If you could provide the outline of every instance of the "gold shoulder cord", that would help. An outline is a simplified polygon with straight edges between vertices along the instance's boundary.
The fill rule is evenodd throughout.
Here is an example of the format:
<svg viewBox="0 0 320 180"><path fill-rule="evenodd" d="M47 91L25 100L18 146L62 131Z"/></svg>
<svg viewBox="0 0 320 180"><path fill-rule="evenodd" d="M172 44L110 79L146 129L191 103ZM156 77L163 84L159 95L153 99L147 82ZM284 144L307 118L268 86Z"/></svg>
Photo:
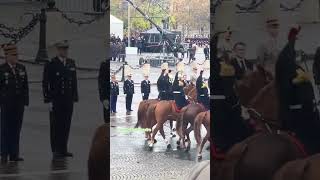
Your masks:
<svg viewBox="0 0 320 180"><path fill-rule="evenodd" d="M310 80L310 75L302 70L303 69L297 69L296 72L297 75L296 76L292 81L294 84L299 84L305 82L309 82Z"/></svg>
<svg viewBox="0 0 320 180"><path fill-rule="evenodd" d="M226 62L221 62L220 65L221 65L220 68L221 66L220 72L220 76L227 77L234 76L235 74L235 70L233 66L225 63Z"/></svg>

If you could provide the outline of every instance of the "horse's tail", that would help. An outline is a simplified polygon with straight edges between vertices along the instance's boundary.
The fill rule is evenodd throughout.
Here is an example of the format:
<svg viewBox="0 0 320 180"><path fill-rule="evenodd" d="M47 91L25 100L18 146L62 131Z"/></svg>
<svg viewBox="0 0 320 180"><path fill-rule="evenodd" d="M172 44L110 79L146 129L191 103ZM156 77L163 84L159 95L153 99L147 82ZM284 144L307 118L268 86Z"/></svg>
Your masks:
<svg viewBox="0 0 320 180"><path fill-rule="evenodd" d="M135 126L135 128L139 128L137 127L141 126L141 124L143 113L142 115L143 111L141 109L142 103L144 103L142 100L139 104L139 105L137 113L137 122Z"/></svg>
<svg viewBox="0 0 320 180"><path fill-rule="evenodd" d="M108 163L110 157L108 157L109 155L108 150L109 152L109 148L107 148L107 143L109 143L109 127L106 126L108 125L104 125L99 127L96 131L93 139L91 145L88 161L88 174L89 180L99 180L106 179L107 177L107 161Z"/></svg>
<svg viewBox="0 0 320 180"><path fill-rule="evenodd" d="M198 114L195 119L194 126L194 134L197 144L200 145L201 141L201 126L205 117L206 113L207 112L202 112Z"/></svg>

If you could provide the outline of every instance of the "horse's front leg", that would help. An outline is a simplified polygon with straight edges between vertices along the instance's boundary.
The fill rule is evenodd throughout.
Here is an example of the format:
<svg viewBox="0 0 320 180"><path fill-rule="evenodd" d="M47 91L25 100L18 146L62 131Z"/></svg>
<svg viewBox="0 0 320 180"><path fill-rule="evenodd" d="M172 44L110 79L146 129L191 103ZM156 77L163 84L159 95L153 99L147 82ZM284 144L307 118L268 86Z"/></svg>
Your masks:
<svg viewBox="0 0 320 180"><path fill-rule="evenodd" d="M158 123L157 122L156 126L152 132L151 140L149 146L151 149L153 147L154 143L155 137L158 131L162 128L163 128L163 125Z"/></svg>

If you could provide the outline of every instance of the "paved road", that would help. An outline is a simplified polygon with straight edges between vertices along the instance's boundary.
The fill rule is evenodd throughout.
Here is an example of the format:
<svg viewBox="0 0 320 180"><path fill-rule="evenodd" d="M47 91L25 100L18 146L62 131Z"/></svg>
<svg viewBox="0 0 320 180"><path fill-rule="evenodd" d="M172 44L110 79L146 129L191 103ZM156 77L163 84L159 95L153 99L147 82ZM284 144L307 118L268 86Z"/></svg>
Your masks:
<svg viewBox="0 0 320 180"><path fill-rule="evenodd" d="M191 132L191 138L192 144L191 149L188 153L182 150L178 150L175 143L178 138L169 138L170 130L168 122L164 127L166 136L170 141L172 149L167 150L165 142L161 136L157 134L156 138L158 141L154 146L153 150L150 150L144 137L144 132L123 132L124 128L133 128L137 120L137 112L138 104L142 98L140 94L138 93L134 95L133 104L133 111L130 115L126 115L125 108L125 98L122 94L122 90L120 87L121 94L118 98L117 114L111 117L111 142L110 146L111 158L111 180L133 179L140 180L148 180L152 179L157 180L183 180L185 176L189 173L191 168L197 163L195 141L193 136L193 132ZM152 86L152 92L150 99L157 98L156 87ZM209 152L204 149L203 159L209 159ZM137 91L141 89L136 85ZM205 134L204 128L202 134Z"/></svg>

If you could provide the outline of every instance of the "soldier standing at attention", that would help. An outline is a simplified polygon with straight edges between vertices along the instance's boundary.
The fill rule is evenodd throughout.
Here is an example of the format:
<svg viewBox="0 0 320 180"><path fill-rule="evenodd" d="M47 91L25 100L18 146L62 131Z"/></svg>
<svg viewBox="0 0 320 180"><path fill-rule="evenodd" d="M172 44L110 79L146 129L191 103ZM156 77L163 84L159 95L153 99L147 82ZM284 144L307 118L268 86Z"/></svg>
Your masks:
<svg viewBox="0 0 320 180"><path fill-rule="evenodd" d="M146 78L141 82L141 88L142 98L143 100L147 100L149 99L150 89L150 81L148 80L148 76L146 73L144 77Z"/></svg>
<svg viewBox="0 0 320 180"><path fill-rule="evenodd" d="M0 92L1 114L1 163L8 163L8 156L10 161L23 161L23 158L19 157L19 149L20 133L23 119L24 109L29 103L29 94L28 81L27 74L25 66L17 62L18 58L17 47L14 45L2 45L5 54L5 58L6 62L0 66Z"/></svg>
<svg viewBox="0 0 320 180"><path fill-rule="evenodd" d="M67 157L73 157L72 153L68 152L68 142L70 129L74 103L78 101L78 96L77 77L75 61L69 58L68 57L68 47L69 49L68 41L64 41L56 44L58 55L45 65L43 75L43 80L42 84L43 88L44 102L50 104L50 128L51 144L53 155L53 159L57 159Z"/></svg>
<svg viewBox="0 0 320 180"><path fill-rule="evenodd" d="M108 75L109 68L107 64L109 62L105 61L101 63L99 71L98 80L99 96L100 100L103 105L104 122L107 123L109 118L108 109L109 111L109 90L110 92L109 81Z"/></svg>
<svg viewBox="0 0 320 180"><path fill-rule="evenodd" d="M127 113L129 113L134 110L131 109L132 102L134 91L134 82L135 81L131 80L132 74L130 74L129 73L127 81L126 79L123 86L124 95L125 93L126 95L126 107Z"/></svg>
<svg viewBox="0 0 320 180"><path fill-rule="evenodd" d="M111 100L111 105L110 103L111 109L111 113L117 113L116 108L117 100L119 93L119 85L116 79L116 76L114 75L112 75L110 84L111 88L110 96ZM110 118L108 117L107 117L108 119Z"/></svg>

